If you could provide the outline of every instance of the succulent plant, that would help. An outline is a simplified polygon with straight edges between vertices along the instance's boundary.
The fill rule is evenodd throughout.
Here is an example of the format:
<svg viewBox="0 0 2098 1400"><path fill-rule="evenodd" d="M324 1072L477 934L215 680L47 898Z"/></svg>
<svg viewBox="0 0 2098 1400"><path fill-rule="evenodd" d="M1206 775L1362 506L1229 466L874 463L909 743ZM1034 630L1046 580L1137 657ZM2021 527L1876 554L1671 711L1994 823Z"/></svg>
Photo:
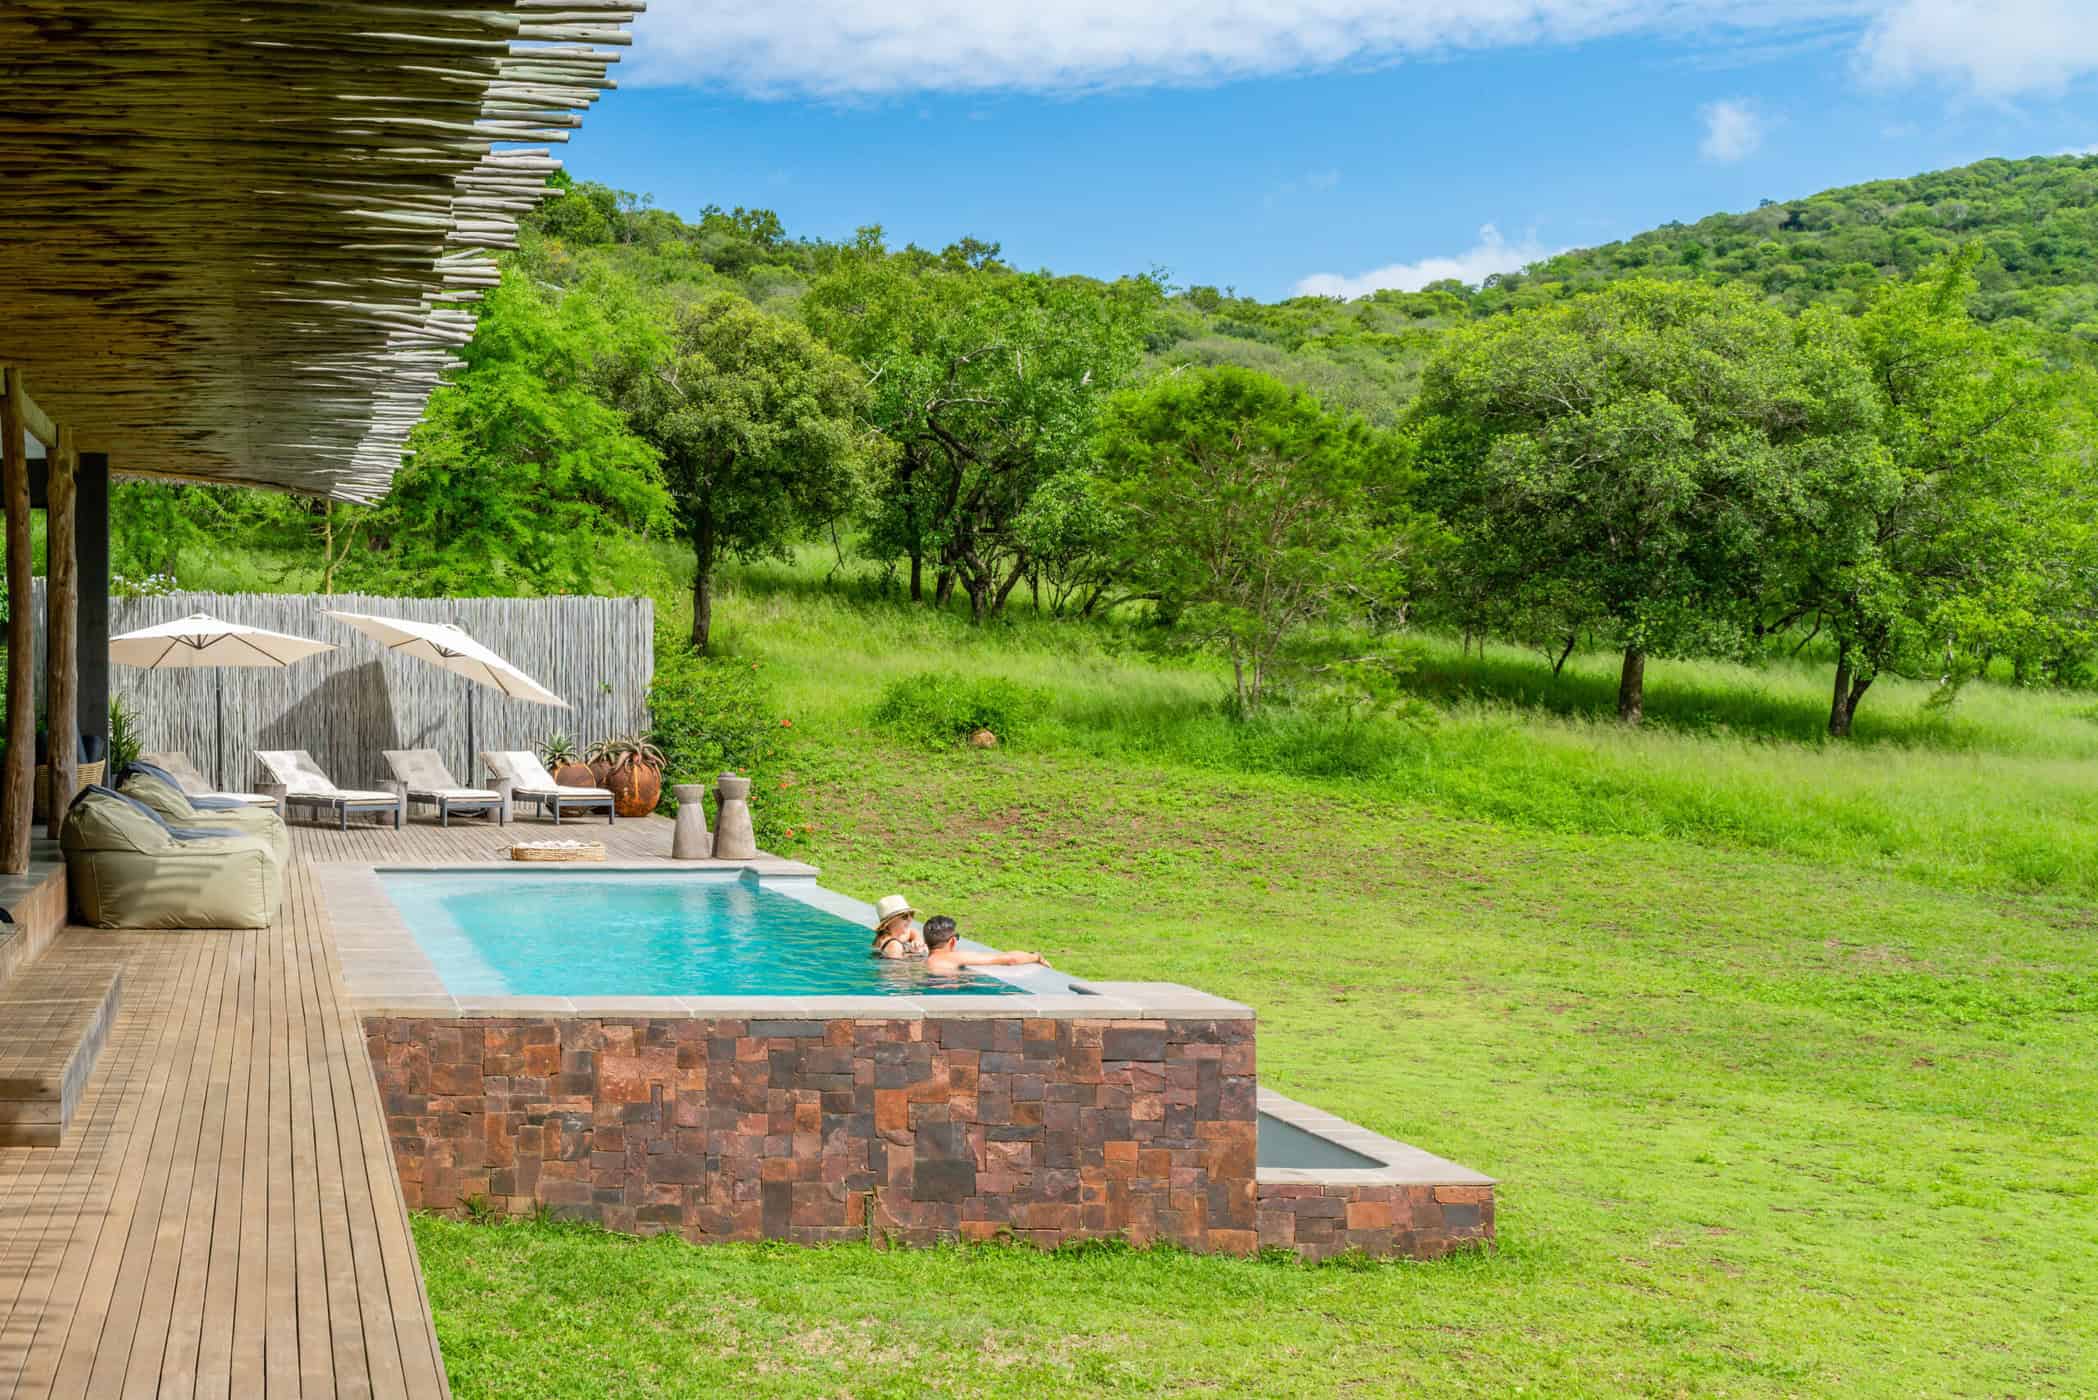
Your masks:
<svg viewBox="0 0 2098 1400"><path fill-rule="evenodd" d="M607 738L592 746L589 762L605 763L616 769L630 764L660 770L666 766L665 756L660 749L643 736L624 735Z"/></svg>
<svg viewBox="0 0 2098 1400"><path fill-rule="evenodd" d="M577 745L573 738L562 731L554 731L539 742L538 753L542 763L550 769L579 761Z"/></svg>

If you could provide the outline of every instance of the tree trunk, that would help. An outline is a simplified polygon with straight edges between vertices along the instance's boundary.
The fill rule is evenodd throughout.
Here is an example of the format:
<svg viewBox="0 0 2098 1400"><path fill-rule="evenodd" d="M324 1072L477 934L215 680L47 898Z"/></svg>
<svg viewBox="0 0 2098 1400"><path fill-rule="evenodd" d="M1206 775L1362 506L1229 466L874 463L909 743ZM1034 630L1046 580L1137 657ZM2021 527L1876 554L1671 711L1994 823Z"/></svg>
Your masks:
<svg viewBox="0 0 2098 1400"><path fill-rule="evenodd" d="M1856 709L1874 679L1870 674L1853 669L1849 647L1840 648L1827 731L1833 738L1847 738L1851 735Z"/></svg>
<svg viewBox="0 0 2098 1400"><path fill-rule="evenodd" d="M955 583L955 572L951 569L941 570L936 579L934 599L935 606L943 610L948 606L951 600Z"/></svg>
<svg viewBox="0 0 2098 1400"><path fill-rule="evenodd" d="M696 650L706 653L710 642L713 589L712 573L715 566L716 543L714 525L709 511L701 510L693 534L696 567L693 589L693 615L691 641Z"/></svg>
<svg viewBox="0 0 2098 1400"><path fill-rule="evenodd" d="M1568 636L1565 646L1559 653L1552 663L1552 673L1555 678L1561 674L1563 668L1578 643L1578 632Z"/></svg>
<svg viewBox="0 0 2098 1400"><path fill-rule="evenodd" d="M1646 654L1641 648L1627 646L1624 652L1618 701L1618 714L1620 721L1628 725L1638 725L1643 721L1644 699L1644 671Z"/></svg>
<svg viewBox="0 0 2098 1400"><path fill-rule="evenodd" d="M910 552L909 595L910 601L917 603L923 601L923 558L920 552L914 549Z"/></svg>
<svg viewBox="0 0 2098 1400"><path fill-rule="evenodd" d="M1002 615L1012 592L1024 576L1026 568L1024 562L1016 565L1011 573L996 590L990 605L990 615L995 616ZM1037 590L1036 599L1036 607L1039 612L1039 594Z"/></svg>

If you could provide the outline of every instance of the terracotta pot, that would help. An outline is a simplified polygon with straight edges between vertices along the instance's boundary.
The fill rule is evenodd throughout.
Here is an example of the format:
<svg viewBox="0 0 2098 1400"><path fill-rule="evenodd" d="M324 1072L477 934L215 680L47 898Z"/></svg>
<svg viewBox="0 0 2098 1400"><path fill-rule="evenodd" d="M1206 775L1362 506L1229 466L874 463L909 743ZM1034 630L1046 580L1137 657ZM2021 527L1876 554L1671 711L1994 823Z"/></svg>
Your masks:
<svg viewBox="0 0 2098 1400"><path fill-rule="evenodd" d="M628 761L608 774L604 785L613 793L615 811L618 816L630 818L646 816L655 810L661 795L661 771L653 766Z"/></svg>
<svg viewBox="0 0 2098 1400"><path fill-rule="evenodd" d="M589 764L593 774L593 786L605 787L609 778L616 767L611 761L599 760Z"/></svg>
<svg viewBox="0 0 2098 1400"><path fill-rule="evenodd" d="M563 786L588 788L601 786L591 765L579 761L562 764L552 770L552 776L557 784Z"/></svg>

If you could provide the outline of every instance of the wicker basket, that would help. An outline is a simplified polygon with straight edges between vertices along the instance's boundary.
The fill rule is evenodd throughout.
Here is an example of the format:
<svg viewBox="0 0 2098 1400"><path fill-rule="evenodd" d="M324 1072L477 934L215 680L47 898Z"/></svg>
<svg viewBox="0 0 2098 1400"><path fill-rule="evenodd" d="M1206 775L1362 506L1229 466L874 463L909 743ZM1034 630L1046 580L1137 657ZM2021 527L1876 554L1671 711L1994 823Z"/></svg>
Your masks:
<svg viewBox="0 0 2098 1400"><path fill-rule="evenodd" d="M605 861L607 848L600 842L585 842L571 847L549 847L522 845L511 846L509 853L512 860L527 862L548 862Z"/></svg>
<svg viewBox="0 0 2098 1400"><path fill-rule="evenodd" d="M32 819L39 822L48 820L51 807L51 771L49 765L41 764L34 769ZM103 782L106 769L106 761L77 763L75 795L89 786Z"/></svg>

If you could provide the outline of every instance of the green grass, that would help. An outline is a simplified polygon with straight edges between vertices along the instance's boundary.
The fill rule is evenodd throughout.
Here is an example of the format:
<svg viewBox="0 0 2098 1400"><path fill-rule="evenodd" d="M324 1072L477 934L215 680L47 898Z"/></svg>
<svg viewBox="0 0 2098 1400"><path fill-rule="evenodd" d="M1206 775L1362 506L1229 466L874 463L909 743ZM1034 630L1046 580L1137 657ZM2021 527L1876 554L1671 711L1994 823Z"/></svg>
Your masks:
<svg viewBox="0 0 2098 1400"><path fill-rule="evenodd" d="M795 728L801 846L835 887L869 898L900 887L988 941L1041 948L1085 976L1180 980L1256 1006L1264 1083L1500 1177L1500 1246L1488 1256L1356 1268L1109 1251L702 1248L545 1225L418 1221L418 1241L460 1396L1224 1394L2087 1394L2098 1390L2098 1041L2091 699L1976 687L1946 716L1905 685L1875 689L1855 746L1816 743L1818 674L1654 663L1652 728L1629 736L1596 716L1609 659L1586 660L1554 700L1541 663L1432 646L1420 674L1438 721L1350 732L1298 715L1247 729L1222 718L1213 667L1150 660L1125 636L1021 620L989 632L759 572L723 600L723 649L764 665ZM990 753L913 745L870 719L886 685L925 670L1004 678L1055 697L1019 742Z"/></svg>

